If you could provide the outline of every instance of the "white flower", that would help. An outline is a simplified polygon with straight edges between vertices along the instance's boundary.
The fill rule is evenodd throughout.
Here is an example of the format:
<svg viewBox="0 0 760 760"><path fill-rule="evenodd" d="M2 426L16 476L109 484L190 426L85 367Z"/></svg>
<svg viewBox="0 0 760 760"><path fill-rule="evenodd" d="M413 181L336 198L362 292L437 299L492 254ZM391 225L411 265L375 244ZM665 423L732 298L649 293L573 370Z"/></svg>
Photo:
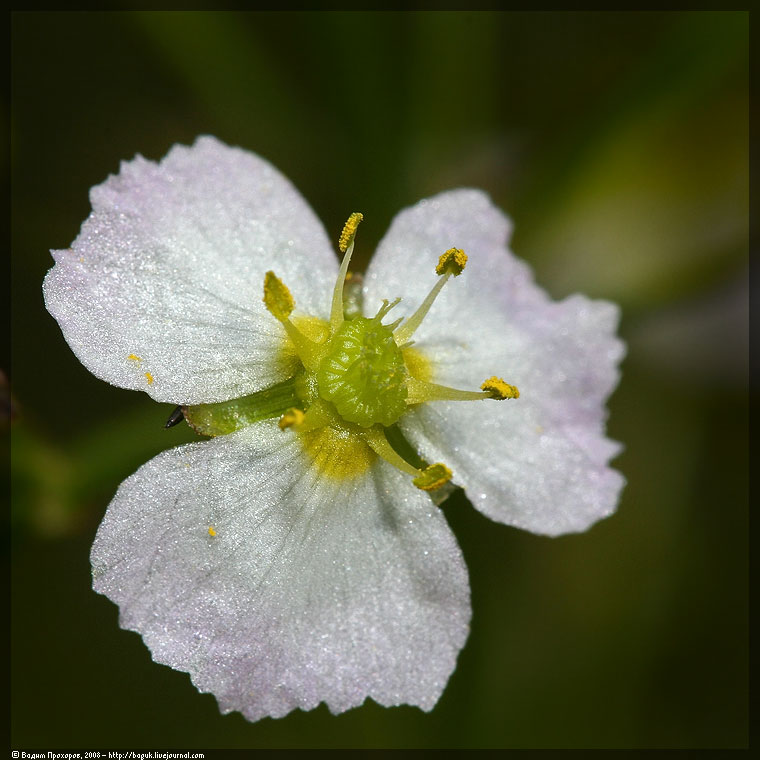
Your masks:
<svg viewBox="0 0 760 760"><path fill-rule="evenodd" d="M574 296L556 304L533 282L530 270L506 249L510 223L482 192L463 189L442 193L398 214L363 279L364 319L344 320L341 271L321 224L291 184L262 158L203 136L191 147L175 146L159 165L138 157L90 192L93 211L70 249L53 252L56 263L43 283L46 303L78 358L98 377L121 387L143 390L159 401L183 405L187 417L200 431L228 433L162 453L121 484L100 526L92 551L94 587L120 605L120 625L141 634L157 662L188 672L199 690L214 693L223 712L240 711L251 721L325 703L335 714L361 704L368 695L384 706L410 703L430 711L442 692L468 635L470 612L468 579L461 553L442 513L426 492L452 477L480 511L497 521L548 535L584 530L614 510L624 478L606 465L620 447L604 436L605 400L616 384L623 345L615 336L619 310L612 304ZM359 218L352 215L341 241L347 267ZM397 448L411 442L404 460L387 442L386 432Z"/></svg>

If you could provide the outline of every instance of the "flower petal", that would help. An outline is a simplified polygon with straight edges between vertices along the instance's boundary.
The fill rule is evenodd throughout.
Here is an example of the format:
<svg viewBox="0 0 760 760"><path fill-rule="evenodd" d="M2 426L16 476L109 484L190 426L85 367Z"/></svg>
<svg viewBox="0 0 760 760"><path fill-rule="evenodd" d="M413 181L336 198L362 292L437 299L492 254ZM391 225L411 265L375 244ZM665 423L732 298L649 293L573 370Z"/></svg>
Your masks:
<svg viewBox="0 0 760 760"><path fill-rule="evenodd" d="M96 376L121 387L144 390L158 401L190 404L215 402L245 395L283 380L287 374L280 353L284 339L284 329L265 311L262 301L264 273L273 268L292 290L298 310L313 316L328 316L329 295L337 273L337 261L321 224L290 182L266 161L238 148L231 148L210 137L200 137L192 147L175 146L158 165L139 156L90 192L93 211L70 249L52 252L56 263L45 278L45 301L77 356Z"/></svg>
<svg viewBox="0 0 760 760"><path fill-rule="evenodd" d="M392 286L384 297L404 297L414 309L430 287L418 284L434 267L440 252L451 246L463 248L469 257L464 273L447 284L414 337L415 347L430 360L434 382L474 391L488 377L496 375L519 387L520 399L495 402L434 402L414 409L399 421L400 427L428 461L443 461L454 470L454 481L463 486L473 504L492 519L536 532L552 535L583 530L615 509L624 478L606 465L620 446L604 437L606 399L619 381L618 365L625 348L615 336L619 315L616 305L575 295L556 304L535 284L529 266L515 258L506 246L510 222L478 191L461 190L444 193L399 214L382 242L367 278L367 312L373 309L379 283Z"/></svg>
<svg viewBox="0 0 760 760"><path fill-rule="evenodd" d="M94 588L120 605L120 626L140 632L156 661L189 672L198 689L215 694L223 712L240 711L250 720L282 716L296 708L311 709L324 700L335 714L361 704L368 695L384 706L410 702L429 711L444 688L467 636L470 613L468 579L459 548L441 513L396 470L378 459L362 477L340 481L321 477L295 435L281 432L272 420L202 443L183 446L157 456L121 485L101 525L92 550Z"/></svg>

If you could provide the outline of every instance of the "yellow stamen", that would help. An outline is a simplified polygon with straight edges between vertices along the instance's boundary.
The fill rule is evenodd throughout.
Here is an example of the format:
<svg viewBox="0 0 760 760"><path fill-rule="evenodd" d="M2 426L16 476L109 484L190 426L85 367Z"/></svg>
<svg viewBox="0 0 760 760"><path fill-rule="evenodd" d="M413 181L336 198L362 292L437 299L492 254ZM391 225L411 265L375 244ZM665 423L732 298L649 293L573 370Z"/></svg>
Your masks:
<svg viewBox="0 0 760 760"><path fill-rule="evenodd" d="M517 388L496 377L491 377L481 385L482 391L469 391L452 388L448 386L424 381L410 376L407 380L407 405L419 404L431 401L463 401L489 399L503 400L509 398L519 398L519 392Z"/></svg>
<svg viewBox="0 0 760 760"><path fill-rule="evenodd" d="M354 211L349 217L344 226L339 239L339 249L341 253L346 253L347 249L354 239L359 225L363 219L363 214Z"/></svg>
<svg viewBox="0 0 760 760"><path fill-rule="evenodd" d="M435 271L440 277L428 295L412 316L395 332L394 337L398 346L403 346L407 343L424 319L435 300L446 283L451 276L458 276L464 269L468 257L462 250L451 248L441 255Z"/></svg>
<svg viewBox="0 0 760 760"><path fill-rule="evenodd" d="M461 249L451 248L446 251L440 258L435 270L438 275L442 275L449 271L455 276L459 276L464 269L468 259L467 255Z"/></svg>
<svg viewBox="0 0 760 760"><path fill-rule="evenodd" d="M437 463L427 467L421 474L412 481L417 488L427 491L431 491L441 487L452 478L452 471L445 465L441 463Z"/></svg>
<svg viewBox="0 0 760 760"><path fill-rule="evenodd" d="M152 385L154 381L154 379L153 375L149 372L144 372L145 376L147 380L148 385Z"/></svg>
<svg viewBox="0 0 760 760"><path fill-rule="evenodd" d="M278 422L278 426L283 430L300 425L303 421L305 416L302 410L295 408L289 408L282 416Z"/></svg>
<svg viewBox="0 0 760 760"><path fill-rule="evenodd" d="M292 295L286 285L275 275L273 271L268 271L265 276L263 301L267 309L281 322L283 322L288 319L294 308L295 302Z"/></svg>
<svg viewBox="0 0 760 760"><path fill-rule="evenodd" d="M391 447L381 427L377 426L366 431L363 435L368 445L381 457L398 469L408 474L415 476L412 481L414 485L422 490L430 491L439 488L451 479L452 473L450 469L443 464L439 463L429 466L422 470L416 468L404 459Z"/></svg>
<svg viewBox="0 0 760 760"><path fill-rule="evenodd" d="M217 534L213 526L209 526L208 531L209 536L214 537L217 535Z"/></svg>
<svg viewBox="0 0 760 760"><path fill-rule="evenodd" d="M333 335L340 327L344 320L343 291L354 246L354 240L358 226L364 216L358 212L353 212L345 224L339 240L339 249L344 254L334 290L331 308L330 325Z"/></svg>
<svg viewBox="0 0 760 760"><path fill-rule="evenodd" d="M140 357L134 354L130 354L127 358L132 361L141 362L142 360Z"/></svg>
<svg viewBox="0 0 760 760"><path fill-rule="evenodd" d="M481 389L489 394L491 398L498 400L502 400L510 398L515 399L519 398L520 394L516 386L508 384L502 379L495 376L491 376L481 385Z"/></svg>
<svg viewBox="0 0 760 760"><path fill-rule="evenodd" d="M298 357L307 369L316 370L325 352L325 348L311 340L298 329L289 318L295 306L294 298L285 284L272 271L268 271L265 276L263 302L272 315L282 324L291 340Z"/></svg>

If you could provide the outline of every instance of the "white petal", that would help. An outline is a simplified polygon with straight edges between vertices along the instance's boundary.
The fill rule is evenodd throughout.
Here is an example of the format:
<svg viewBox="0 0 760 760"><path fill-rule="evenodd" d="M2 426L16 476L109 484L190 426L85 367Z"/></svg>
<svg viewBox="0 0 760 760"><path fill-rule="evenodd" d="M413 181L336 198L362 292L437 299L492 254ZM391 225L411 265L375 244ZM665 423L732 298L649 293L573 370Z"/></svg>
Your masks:
<svg viewBox="0 0 760 760"><path fill-rule="evenodd" d="M529 410L497 416L495 412L481 408L466 410L451 403L429 404L412 412L401 420L401 428L429 461L443 461L453 469L453 481L463 487L474 506L493 520L545 535L555 535L586 530L594 523L614 512L624 480L620 473L605 465L618 450L618 445L604 437L603 432L587 426L544 428L539 424L540 410Z"/></svg>
<svg viewBox="0 0 760 760"><path fill-rule="evenodd" d="M400 473L380 460L354 481L334 481L318 475L294 434L280 432L275 422L262 422L234 434L168 451L153 459L121 485L99 529L92 551L94 588L119 604L121 626L141 633L156 661L189 672L198 689L215 694L223 712L240 711L250 720L282 716L296 708L311 709L324 700L335 714L361 704L368 695L384 706L411 703L429 711L441 694L467 636L470 613L468 579L459 548L440 511Z"/></svg>
<svg viewBox="0 0 760 760"><path fill-rule="evenodd" d="M520 389L519 400L470 402L433 402L409 412L398 423L427 460L446 462L474 505L491 518L536 532L553 535L583 530L614 511L624 479L606 465L620 447L605 437L606 399L619 381L618 365L625 347L615 336L619 315L615 305L575 295L556 304L534 282L530 269L507 249L508 219L480 192L463 190L444 193L399 214L381 244L367 279L367 313L372 311L375 299L400 296L412 302L406 313L416 308L434 280L433 269L440 253L448 247L463 247L469 258L465 272L449 281L413 339L417 348L431 360L435 382L475 391L486 378L496 374ZM391 292L380 293L389 281Z"/></svg>
<svg viewBox="0 0 760 760"><path fill-rule="evenodd" d="M138 156L90 192L93 211L70 249L52 252L56 262L43 283L46 303L78 357L95 375L118 386L146 390L155 400L186 404L228 400L266 387L285 378L279 357L284 331L262 304L264 272L272 268L290 288L297 302L296 312L323 317L328 315L329 296L337 271L337 261L320 222L289 181L263 159L241 149L229 147L210 137L202 137L191 147L175 146L158 165Z"/></svg>

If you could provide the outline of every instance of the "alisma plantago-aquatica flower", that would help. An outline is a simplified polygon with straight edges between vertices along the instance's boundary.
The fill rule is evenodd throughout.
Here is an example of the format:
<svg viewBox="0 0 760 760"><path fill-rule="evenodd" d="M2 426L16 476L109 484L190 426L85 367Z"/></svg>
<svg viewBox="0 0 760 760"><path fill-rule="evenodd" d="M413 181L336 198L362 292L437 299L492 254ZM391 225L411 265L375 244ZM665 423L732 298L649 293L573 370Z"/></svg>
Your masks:
<svg viewBox="0 0 760 760"><path fill-rule="evenodd" d="M454 189L398 213L362 279L348 271L361 214L352 213L339 239L340 264L319 221L292 185L265 160L203 136L191 147L175 146L159 164L137 157L91 191L92 212L70 249L59 250L44 283L45 302L77 356L95 375L117 386L145 391L157 401L174 403L197 432L211 438L161 453L121 484L97 532L91 556L95 589L120 605L120 626L140 633L156 661L189 673L198 690L214 693L223 712L241 711L250 721L326 704L336 714L372 698L383 705L413 704L430 711L443 691L468 634L471 613L467 572L459 547L438 505L455 485L463 487L473 506L495 521L547 535L581 531L614 511L624 478L607 464L620 447L605 437L606 399L617 383L624 347L615 335L619 312L613 304L576 295L556 303L534 283L530 269L507 249L510 223L480 190Z"/></svg>

